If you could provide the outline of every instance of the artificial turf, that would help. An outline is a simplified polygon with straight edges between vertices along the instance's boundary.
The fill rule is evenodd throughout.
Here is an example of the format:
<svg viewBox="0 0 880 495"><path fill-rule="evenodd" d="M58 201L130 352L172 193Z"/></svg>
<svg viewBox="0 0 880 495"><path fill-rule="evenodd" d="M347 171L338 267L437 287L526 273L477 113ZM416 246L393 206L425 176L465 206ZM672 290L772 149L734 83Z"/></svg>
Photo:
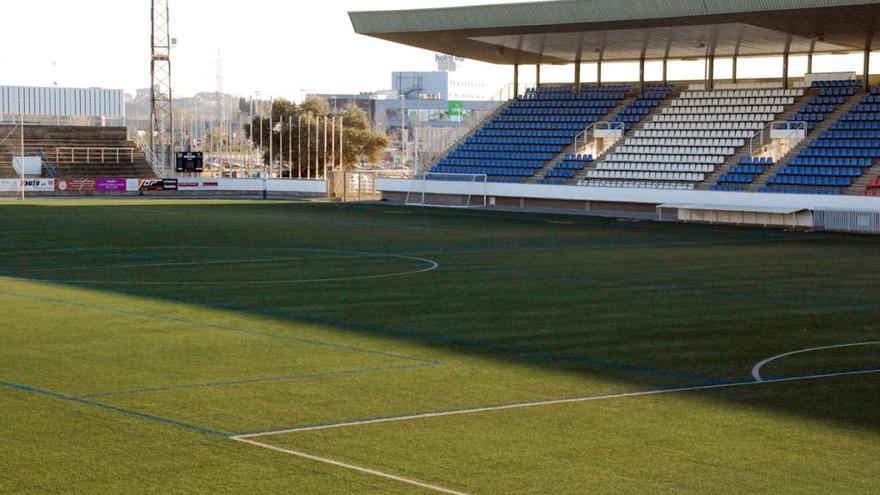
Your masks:
<svg viewBox="0 0 880 495"><path fill-rule="evenodd" d="M767 364L763 377L795 380L752 386L751 366L767 357L807 348L880 341L880 241L868 237L491 212L296 203L97 200L0 204L0 493L431 493L410 485L233 441L230 436L440 411L677 388L706 387L697 390L261 436L259 441L471 493L876 493L880 472L873 466L880 453L880 375L872 373L802 380L798 377L880 369L880 346L871 345L802 353Z"/></svg>

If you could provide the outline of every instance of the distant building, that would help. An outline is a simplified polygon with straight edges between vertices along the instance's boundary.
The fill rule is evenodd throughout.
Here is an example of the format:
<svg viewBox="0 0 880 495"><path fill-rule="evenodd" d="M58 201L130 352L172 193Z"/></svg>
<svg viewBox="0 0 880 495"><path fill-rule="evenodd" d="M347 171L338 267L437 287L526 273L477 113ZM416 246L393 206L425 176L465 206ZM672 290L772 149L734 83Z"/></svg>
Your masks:
<svg viewBox="0 0 880 495"><path fill-rule="evenodd" d="M391 73L391 89L357 94L315 94L327 100L331 108L337 111L352 105L360 108L368 114L376 130L388 134L395 148L401 148L401 130L405 121L407 132L407 146L409 151L429 152L436 141L449 127L456 127L466 120L483 112L492 96L484 82L468 78L465 74L456 71L465 59L438 54L436 58L438 71L396 71Z"/></svg>
<svg viewBox="0 0 880 495"><path fill-rule="evenodd" d="M109 120L123 122L126 116L124 91L120 89L42 87L22 86L0 86L0 120L6 120L13 116L23 115L26 119L37 120L44 118L65 118L86 119L97 123Z"/></svg>

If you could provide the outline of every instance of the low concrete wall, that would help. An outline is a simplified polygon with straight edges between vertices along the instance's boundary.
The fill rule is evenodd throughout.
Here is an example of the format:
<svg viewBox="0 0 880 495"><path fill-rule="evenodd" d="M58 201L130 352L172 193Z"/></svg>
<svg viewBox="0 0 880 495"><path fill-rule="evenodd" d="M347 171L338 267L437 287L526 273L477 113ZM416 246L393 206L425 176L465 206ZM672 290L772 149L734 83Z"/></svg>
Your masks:
<svg viewBox="0 0 880 495"><path fill-rule="evenodd" d="M678 209L678 220L686 222L730 224L736 225L768 227L795 228L809 229L813 227L813 214L809 211L803 211L792 213L778 213L735 211Z"/></svg>
<svg viewBox="0 0 880 495"><path fill-rule="evenodd" d="M490 207L507 210L540 211L614 217L789 228L814 228L812 212L825 209L838 209L880 212L880 197L805 195L760 193L738 193L690 190L611 188L522 184L489 183L479 193L481 198L484 191ZM462 205L468 196L476 194L471 183L454 181L415 181L404 179L379 179L378 184L383 200L403 205L409 190L425 191L426 203L445 206ZM673 203L678 206L661 212L659 206ZM791 209L793 213L774 212L773 209Z"/></svg>
<svg viewBox="0 0 880 495"><path fill-rule="evenodd" d="M620 188L612 188L526 184L487 183L485 187L486 194L497 202L499 198L535 199L614 204L636 204L656 206L668 203L689 203L703 205L746 207L781 207L802 209L841 208L880 211L880 197L809 195L762 193L746 193L688 190ZM474 194L472 185L468 182L446 181L429 181L424 185L420 182L417 189L421 191L423 186L428 194L463 195ZM379 179L377 188L383 193L383 197L393 198L392 193L406 194L411 189L412 179Z"/></svg>

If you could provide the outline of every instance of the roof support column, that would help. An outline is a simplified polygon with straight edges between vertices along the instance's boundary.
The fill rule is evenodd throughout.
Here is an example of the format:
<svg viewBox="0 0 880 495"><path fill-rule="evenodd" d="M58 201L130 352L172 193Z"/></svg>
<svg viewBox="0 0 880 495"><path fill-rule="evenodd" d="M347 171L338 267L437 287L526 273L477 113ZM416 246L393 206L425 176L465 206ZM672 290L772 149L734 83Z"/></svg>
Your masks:
<svg viewBox="0 0 880 495"><path fill-rule="evenodd" d="M790 35L786 38L786 42L783 57L783 86L786 90L790 87L789 74L790 47L791 46L792 36Z"/></svg>
<svg viewBox="0 0 880 495"><path fill-rule="evenodd" d="M580 94L581 84L581 70L583 50L585 35L582 33L580 33L577 49L575 56L575 68L574 66L575 74L575 83L573 87L573 94Z"/></svg>
<svg viewBox="0 0 880 495"><path fill-rule="evenodd" d="M740 31L735 47L734 52L732 59L732 82L737 84L738 80L738 57L743 35Z"/></svg>
<svg viewBox="0 0 880 495"><path fill-rule="evenodd" d="M597 84L598 86L602 86L602 62L601 58L600 58L597 63Z"/></svg>
<svg viewBox="0 0 880 495"><path fill-rule="evenodd" d="M645 87L645 61L648 43L647 33L644 38L640 56L639 65L639 71L640 91L644 93Z"/></svg>
<svg viewBox="0 0 880 495"><path fill-rule="evenodd" d="M519 63L513 65L513 99L517 98L519 94Z"/></svg>
<svg viewBox="0 0 880 495"><path fill-rule="evenodd" d="M714 90L715 76L715 60L718 37L718 29L716 26L712 31L710 40L707 48L706 81L705 87L710 90Z"/></svg>
<svg viewBox="0 0 880 495"><path fill-rule="evenodd" d="M811 74L813 71L813 58L815 46L815 40L812 40L810 44L810 49L808 53L807 64L807 74Z"/></svg>
<svg viewBox="0 0 880 495"><path fill-rule="evenodd" d="M671 49L672 39L672 35L673 31L670 27L667 31L667 40L663 59L662 70L662 80L664 85L668 83L668 64L669 54Z"/></svg>
<svg viewBox="0 0 880 495"><path fill-rule="evenodd" d="M738 64L738 56L734 55L732 59L732 82L737 84L738 80L737 70Z"/></svg>
<svg viewBox="0 0 880 495"><path fill-rule="evenodd" d="M640 91L643 92L645 91L645 59L643 54L640 60L639 72L640 72L639 78L640 84Z"/></svg>
<svg viewBox="0 0 880 495"><path fill-rule="evenodd" d="M540 88L541 84L541 66L540 64L536 64L536 87Z"/></svg>
<svg viewBox="0 0 880 495"><path fill-rule="evenodd" d="M706 85L706 89L710 90L714 89L714 71L715 55L713 50L708 56L707 65L708 63L708 72Z"/></svg>
<svg viewBox="0 0 880 495"><path fill-rule="evenodd" d="M874 35L874 31L872 28L867 34L865 45L864 56L864 67L863 71L864 75L864 87L866 92L870 91L870 57L872 49L872 44ZM874 26L873 22L871 25Z"/></svg>

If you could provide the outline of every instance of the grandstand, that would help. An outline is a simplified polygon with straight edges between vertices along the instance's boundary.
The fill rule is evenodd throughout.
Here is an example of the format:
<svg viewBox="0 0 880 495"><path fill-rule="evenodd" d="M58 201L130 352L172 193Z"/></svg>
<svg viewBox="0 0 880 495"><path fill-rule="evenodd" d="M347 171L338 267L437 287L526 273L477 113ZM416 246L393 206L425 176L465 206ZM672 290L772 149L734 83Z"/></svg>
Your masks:
<svg viewBox="0 0 880 495"><path fill-rule="evenodd" d="M813 194L856 194L866 192L867 182L858 180L864 175L876 176L880 147L880 87L872 87L868 95L860 91L861 80L819 80L808 88L787 89L762 87L724 90L688 89L666 102L675 85L650 86L630 97L631 85L583 86L576 92L570 84L527 89L523 96L510 102L500 113L432 167L431 172L442 174L485 174L494 182L553 184L560 185L579 183L589 186L691 189L700 187L718 191L750 191ZM804 124L806 144L778 157L751 155L750 139L774 121L786 117L791 122ZM576 146L575 136L601 120L625 123L626 137L612 152L595 160ZM713 180L712 175L723 170L728 171ZM575 180L581 171L584 180Z"/></svg>
<svg viewBox="0 0 880 495"><path fill-rule="evenodd" d="M524 197L576 202L575 209L582 209L581 201L615 202L621 210L634 198L627 190L676 192L678 196L656 196L686 203L736 203L754 208L778 204L818 206L823 201L801 197L876 196L880 165L880 89L871 71L872 46L877 46L878 31L870 21L880 14L879 3L853 0L691 3L662 0L655 2L587 2L575 0L441 9L350 13L355 31L372 37L512 67L516 95L492 119L482 122L427 169L437 181L452 174L486 174L489 181L488 194L500 203L524 203ZM862 73L842 68L835 72L813 71L813 56L834 53L863 53ZM777 79L742 79L737 68L749 57L776 57L782 74ZM704 60L704 79L696 81L671 81L668 67L682 60ZM639 69L636 82L603 81L603 63L635 62ZM570 64L573 82L541 82L541 64ZM384 182L385 198L394 200L410 186L401 182ZM520 68L535 65L535 87L521 87ZM794 74L790 68L793 56L806 58L806 72ZM647 63L662 64L662 78L647 80ZM582 81L583 65L595 65L596 80ZM520 185L569 186L559 190L513 188ZM716 69L724 61L732 75L719 78ZM866 208L879 207L853 199L844 204ZM665 200L645 201L646 211L660 206ZM454 194L451 188L436 185L447 196ZM605 132L617 124L618 135ZM756 193L746 197L726 193Z"/></svg>
<svg viewBox="0 0 880 495"><path fill-rule="evenodd" d="M156 176L152 167L144 153L135 142L129 139L128 129L123 127L25 125L23 129L24 135L24 151L26 156L38 156L42 160L42 177L61 178L137 177L152 178ZM18 177L13 165L13 158L21 153L21 137L22 127L3 124L0 128L0 138L0 177Z"/></svg>

